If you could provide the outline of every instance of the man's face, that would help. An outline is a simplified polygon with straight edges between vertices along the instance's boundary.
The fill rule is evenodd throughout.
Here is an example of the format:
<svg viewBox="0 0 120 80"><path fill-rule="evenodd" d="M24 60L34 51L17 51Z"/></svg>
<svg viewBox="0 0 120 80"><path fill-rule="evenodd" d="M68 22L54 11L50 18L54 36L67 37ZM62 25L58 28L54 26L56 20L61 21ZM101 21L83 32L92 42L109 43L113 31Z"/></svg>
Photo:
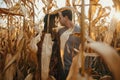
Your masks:
<svg viewBox="0 0 120 80"><path fill-rule="evenodd" d="M66 18L65 20L65 16L64 18L61 12L59 12L59 20L61 25L64 26L65 26Z"/></svg>

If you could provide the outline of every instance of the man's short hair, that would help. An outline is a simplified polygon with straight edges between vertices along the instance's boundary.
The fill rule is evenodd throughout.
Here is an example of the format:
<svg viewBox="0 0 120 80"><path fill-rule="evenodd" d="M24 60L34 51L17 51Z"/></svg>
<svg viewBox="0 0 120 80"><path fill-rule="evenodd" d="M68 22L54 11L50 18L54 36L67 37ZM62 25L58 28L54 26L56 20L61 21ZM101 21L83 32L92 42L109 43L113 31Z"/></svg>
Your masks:
<svg viewBox="0 0 120 80"><path fill-rule="evenodd" d="M63 17L68 16L69 20L73 21L72 20L72 11L70 10L66 10L62 11L62 13Z"/></svg>

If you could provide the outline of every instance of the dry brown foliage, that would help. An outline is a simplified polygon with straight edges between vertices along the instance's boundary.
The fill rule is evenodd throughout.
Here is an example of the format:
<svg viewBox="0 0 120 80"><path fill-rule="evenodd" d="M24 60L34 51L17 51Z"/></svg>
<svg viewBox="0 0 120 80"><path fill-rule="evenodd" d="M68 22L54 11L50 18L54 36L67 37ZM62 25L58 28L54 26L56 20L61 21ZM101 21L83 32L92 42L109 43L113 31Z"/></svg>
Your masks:
<svg viewBox="0 0 120 80"><path fill-rule="evenodd" d="M19 0L19 1L15 3L15 0L4 0L8 8L0 8L0 19L4 21L5 19L5 25L0 24L0 80L4 79L7 80L14 80L12 79L19 80L23 79L28 80L33 80L31 79L35 76L32 72L31 74L33 68L33 72L37 70L38 66L37 55L36 53L38 49L36 44L40 41L41 32L42 30L40 32L35 30L34 28L35 24L35 16L37 16L34 9L37 8L35 2L40 0ZM98 4L98 0L90 0L92 5L91 4L91 11L89 8L89 12L93 12L90 14L85 16L85 20L86 19L92 24L84 23L88 25L87 26L88 31L87 31L89 36L95 40L105 42L110 45L113 45L115 49L120 50L120 24L119 20L118 22L114 20L109 23L111 25L103 26L106 22L105 18L109 16L111 9L108 7L103 8L102 5ZM42 0L43 5L44 4L43 8L43 12L46 14L47 13L54 14L58 13L59 10L63 10L67 8L72 9L75 14L74 18L78 18L74 20L76 21L74 22L79 23L80 23L81 26L81 10L80 12L81 6L81 0L72 0L72 5L70 1L71 0L66 0L66 6L70 6L68 7L62 8L58 10L56 10L52 12L52 8L58 8L57 4L57 0ZM98 51L99 53L109 66L114 75L116 80L119 80L119 72L117 72L119 67L120 66L118 60L119 62L118 56L112 54L112 52L110 47L105 54L102 53L105 53L100 51L107 51L101 49L104 45L99 44L95 43L91 43L90 46L94 49ZM74 79L78 80L75 77L77 76L75 72L79 73L78 72L78 58L73 60L73 62L72 67L76 68L76 72L69 71L73 74L74 74L73 78L69 78L72 80ZM120 12L120 1L118 0L112 0L114 4L116 11ZM81 37L81 33L76 33L75 36ZM95 18L93 18L96 12L96 8L98 11ZM100 49L96 49L99 45ZM54 78L50 78L50 80L54 80ZM19 76L14 75L19 73ZM90 6L89 4L88 4L84 6ZM42 24L43 23L39 23L38 26ZM109 9L109 12L105 11ZM40 22L43 22L42 18ZM114 49L113 52L114 54ZM115 64L116 66L113 65Z"/></svg>

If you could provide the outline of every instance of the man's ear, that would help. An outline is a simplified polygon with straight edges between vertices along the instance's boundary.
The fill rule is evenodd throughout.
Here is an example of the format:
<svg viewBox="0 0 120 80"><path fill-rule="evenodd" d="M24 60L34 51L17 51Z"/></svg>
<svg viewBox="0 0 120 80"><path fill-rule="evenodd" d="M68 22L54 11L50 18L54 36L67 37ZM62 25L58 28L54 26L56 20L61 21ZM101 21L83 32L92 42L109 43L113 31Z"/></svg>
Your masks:
<svg viewBox="0 0 120 80"><path fill-rule="evenodd" d="M68 21L68 16L66 16L65 17Z"/></svg>

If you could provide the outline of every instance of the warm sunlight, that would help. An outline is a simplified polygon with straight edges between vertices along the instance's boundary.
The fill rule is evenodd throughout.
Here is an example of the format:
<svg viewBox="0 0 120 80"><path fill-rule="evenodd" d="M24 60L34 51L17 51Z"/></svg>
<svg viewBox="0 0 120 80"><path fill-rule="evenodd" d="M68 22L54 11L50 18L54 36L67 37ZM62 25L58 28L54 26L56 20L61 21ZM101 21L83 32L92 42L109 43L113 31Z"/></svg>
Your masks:
<svg viewBox="0 0 120 80"><path fill-rule="evenodd" d="M120 12L115 12L115 15L114 13L116 20L117 18L119 22L120 20Z"/></svg>
<svg viewBox="0 0 120 80"><path fill-rule="evenodd" d="M101 0L98 2L102 5L103 9L105 7L110 7L111 11L110 10L109 18L107 18L108 23L112 18L115 12L115 9L113 8L113 4L112 0Z"/></svg>

